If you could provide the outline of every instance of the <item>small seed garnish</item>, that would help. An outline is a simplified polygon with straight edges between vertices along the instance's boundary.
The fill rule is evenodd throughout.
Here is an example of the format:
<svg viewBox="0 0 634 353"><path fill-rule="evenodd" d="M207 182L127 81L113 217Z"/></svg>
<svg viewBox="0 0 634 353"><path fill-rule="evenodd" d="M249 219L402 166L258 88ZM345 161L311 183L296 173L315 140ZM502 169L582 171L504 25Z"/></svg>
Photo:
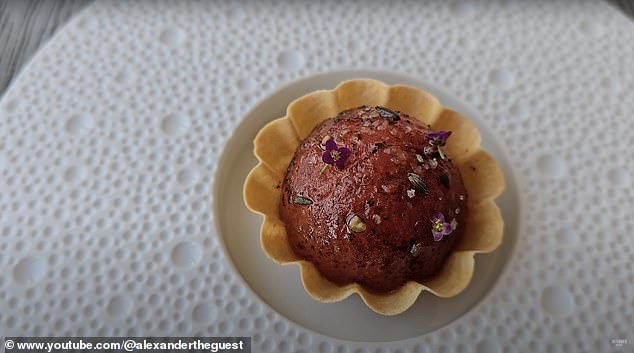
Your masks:
<svg viewBox="0 0 634 353"><path fill-rule="evenodd" d="M410 252L412 256L417 257L422 251L422 247L423 247L421 243L417 243L411 246Z"/></svg>
<svg viewBox="0 0 634 353"><path fill-rule="evenodd" d="M346 222L348 230L353 233L360 233L365 231L367 227L365 223L359 216L355 215L349 215L347 218Z"/></svg>
<svg viewBox="0 0 634 353"><path fill-rule="evenodd" d="M458 215L460 213L461 209L460 208L456 208L455 210L455 214Z"/></svg>
<svg viewBox="0 0 634 353"><path fill-rule="evenodd" d="M300 196L296 196L294 200L294 203L300 205L309 205L313 203L314 202L310 199Z"/></svg>
<svg viewBox="0 0 634 353"><path fill-rule="evenodd" d="M375 143L374 146L370 152L373 154L377 152L380 148L384 148L386 146L385 143L381 142L377 143Z"/></svg>
<svg viewBox="0 0 634 353"><path fill-rule="evenodd" d="M425 160L423 156L419 154L416 154L416 158L419 163L424 164L425 162Z"/></svg>
<svg viewBox="0 0 634 353"><path fill-rule="evenodd" d="M427 185L420 176L414 173L408 173L408 179L411 184L417 189L423 193L426 194L428 193L428 187Z"/></svg>
<svg viewBox="0 0 634 353"><path fill-rule="evenodd" d="M463 195L459 195L459 200L463 201L464 199L465 201L465 196Z"/></svg>
<svg viewBox="0 0 634 353"><path fill-rule="evenodd" d="M435 169L438 165L438 160L437 162L436 158L434 158L429 160L429 165L431 169Z"/></svg>
<svg viewBox="0 0 634 353"><path fill-rule="evenodd" d="M449 188L449 176L445 174L441 174L443 175L440 175L439 180L445 188Z"/></svg>
<svg viewBox="0 0 634 353"><path fill-rule="evenodd" d="M407 196L410 198L414 198L415 196L415 190L413 189L408 189L407 192Z"/></svg>
<svg viewBox="0 0 634 353"><path fill-rule="evenodd" d="M394 123L400 120L400 116L398 114L391 110L385 107L380 106L376 106L376 108L375 108L381 117L389 120L390 123Z"/></svg>
<svg viewBox="0 0 634 353"><path fill-rule="evenodd" d="M325 145L328 140L332 139L331 136L327 135L325 135L322 139L321 143L320 144L320 149L324 150L326 149Z"/></svg>

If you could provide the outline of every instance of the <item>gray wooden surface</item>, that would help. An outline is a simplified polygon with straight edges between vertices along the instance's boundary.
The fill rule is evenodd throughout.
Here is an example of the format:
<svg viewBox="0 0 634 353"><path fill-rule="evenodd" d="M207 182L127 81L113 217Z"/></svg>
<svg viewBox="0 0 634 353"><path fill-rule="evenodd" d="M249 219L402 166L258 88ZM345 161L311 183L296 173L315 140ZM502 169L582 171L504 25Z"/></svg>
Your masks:
<svg viewBox="0 0 634 353"><path fill-rule="evenodd" d="M71 17L94 0L0 0L0 96L4 93L7 87L21 68L41 45L53 35L55 31ZM634 0L608 0L628 14L634 17Z"/></svg>
<svg viewBox="0 0 634 353"><path fill-rule="evenodd" d="M75 14L93 0L63 0L59 1L47 0L0 0L0 95L2 95L11 81L36 50L54 34L56 30Z"/></svg>

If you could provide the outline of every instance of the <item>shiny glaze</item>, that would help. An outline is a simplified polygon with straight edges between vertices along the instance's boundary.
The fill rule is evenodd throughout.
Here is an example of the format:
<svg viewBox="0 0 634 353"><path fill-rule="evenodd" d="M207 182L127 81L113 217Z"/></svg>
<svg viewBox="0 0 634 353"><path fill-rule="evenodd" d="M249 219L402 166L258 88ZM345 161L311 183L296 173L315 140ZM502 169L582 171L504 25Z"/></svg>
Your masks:
<svg viewBox="0 0 634 353"><path fill-rule="evenodd" d="M363 107L342 112L336 117L324 121L300 144L288 168L283 187L280 215L285 224L290 245L298 255L312 262L326 278L339 283L357 282L369 288L382 291L394 289L409 280L422 279L436 272L461 236L468 213L466 191L459 172L449 158L440 159L437 153L431 152L425 134L430 128L401 112L395 120L379 108ZM321 175L323 150L322 142L326 136L334 139L337 144L349 148L352 152L342 171L330 166ZM431 231L431 217L436 212L443 212L448 222L455 218L458 223L457 230L435 243ZM352 214L358 216L368 225L363 232L351 232L345 224ZM427 194L417 188L412 199L410 190L415 188L408 179L408 173L417 173L427 186ZM422 155L425 160L436 157L438 165L427 170L415 155ZM293 203L297 196L308 198L313 203L301 205ZM428 154L423 154L426 146Z"/></svg>

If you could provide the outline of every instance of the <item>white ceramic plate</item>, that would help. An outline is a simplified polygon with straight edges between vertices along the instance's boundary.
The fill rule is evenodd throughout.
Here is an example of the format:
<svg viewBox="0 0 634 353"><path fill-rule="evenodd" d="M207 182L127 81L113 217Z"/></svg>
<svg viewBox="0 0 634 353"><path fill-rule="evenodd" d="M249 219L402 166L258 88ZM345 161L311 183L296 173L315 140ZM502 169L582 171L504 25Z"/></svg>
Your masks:
<svg viewBox="0 0 634 353"><path fill-rule="evenodd" d="M275 311L292 321L322 334L347 340L360 341L390 341L420 336L448 324L475 306L491 290L511 256L519 230L520 201L516 183L507 159L492 133L482 122L474 111L438 87L400 74L381 71L359 71L349 70L317 75L290 84L268 96L254 107L240 123L227 143L219 164L215 190L215 211L219 233L236 269L254 292ZM377 315L365 306L357 295L335 304L325 304L313 301L304 290L296 266L282 267L269 260L260 248L259 233L262 218L248 211L244 205L242 197L243 184L247 174L257 162L253 154L253 140L258 130L269 121L285 115L285 108L293 100L307 93L320 89L332 89L341 81L354 78L374 78L389 84L408 84L422 88L438 97L442 104L461 112L477 123L483 137L482 146L492 153L503 169L509 186L498 200L505 221L504 240L499 249L490 254L476 256L475 274L471 283L465 291L454 298L442 299L425 292L420 296L415 305L403 314L392 317Z"/></svg>

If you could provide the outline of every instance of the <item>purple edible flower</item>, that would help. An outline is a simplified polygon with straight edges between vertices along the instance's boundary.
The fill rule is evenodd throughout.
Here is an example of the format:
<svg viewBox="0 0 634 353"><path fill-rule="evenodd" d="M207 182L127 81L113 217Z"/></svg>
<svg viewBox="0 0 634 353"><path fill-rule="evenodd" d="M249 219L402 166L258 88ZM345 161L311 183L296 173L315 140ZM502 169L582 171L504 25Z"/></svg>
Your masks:
<svg viewBox="0 0 634 353"><path fill-rule="evenodd" d="M432 217L431 221L432 223L432 233L435 241L441 241L444 236L452 233L454 229L451 224L446 222L443 214L437 211Z"/></svg>
<svg viewBox="0 0 634 353"><path fill-rule="evenodd" d="M441 148L441 147L445 145L447 140L452 133L451 131L439 131L437 132L428 132L427 131L426 136L429 140L429 144L433 146L436 146L441 159L445 159L445 156Z"/></svg>
<svg viewBox="0 0 634 353"><path fill-rule="evenodd" d="M351 153L350 149L343 147L338 147L334 140L331 139L325 142L325 147L326 149L322 156L322 161L328 165L332 165L336 166L339 170L343 170L345 162Z"/></svg>
<svg viewBox="0 0 634 353"><path fill-rule="evenodd" d="M447 140L452 133L451 131L439 131L437 132L427 132L426 135L427 138L431 140L428 142L432 145L437 146L443 146L445 145Z"/></svg>

